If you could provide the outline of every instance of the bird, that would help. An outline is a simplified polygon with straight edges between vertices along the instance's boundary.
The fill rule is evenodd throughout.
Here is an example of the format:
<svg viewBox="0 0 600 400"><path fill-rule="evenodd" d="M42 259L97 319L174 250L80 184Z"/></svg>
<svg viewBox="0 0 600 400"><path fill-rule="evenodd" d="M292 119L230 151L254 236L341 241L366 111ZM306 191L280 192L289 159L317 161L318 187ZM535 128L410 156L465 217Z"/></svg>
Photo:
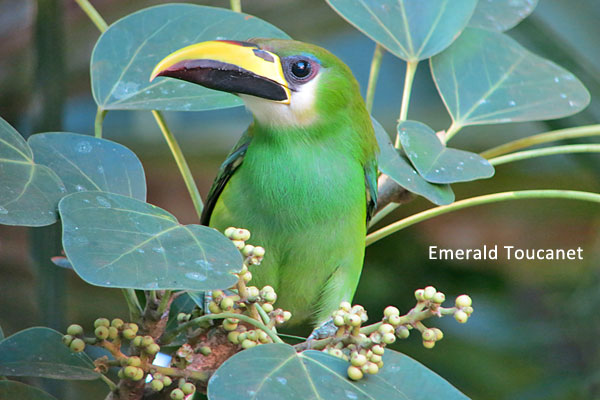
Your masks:
<svg viewBox="0 0 600 400"><path fill-rule="evenodd" d="M200 222L222 232L232 226L249 229L253 241L267 250L262 264L251 268L253 284L260 288L264 285L272 286L278 295L276 306L293 313L289 325L308 324L319 326L326 322L343 301L351 301L357 288L364 261L367 225L376 208L377 194L377 154L379 150L370 118L361 95L359 85L348 66L328 50L315 45L293 40L259 38L246 41L214 40L189 45L168 55L155 66L150 78L164 77L182 80L239 96L253 115L253 121L223 163L209 192Z"/></svg>

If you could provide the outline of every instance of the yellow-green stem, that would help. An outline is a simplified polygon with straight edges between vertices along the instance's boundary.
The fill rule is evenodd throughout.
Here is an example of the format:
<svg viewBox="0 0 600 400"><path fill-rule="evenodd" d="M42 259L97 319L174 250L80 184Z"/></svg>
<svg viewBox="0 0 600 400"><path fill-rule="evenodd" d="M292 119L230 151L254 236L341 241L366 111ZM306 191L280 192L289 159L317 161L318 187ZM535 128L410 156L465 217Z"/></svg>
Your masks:
<svg viewBox="0 0 600 400"><path fill-rule="evenodd" d="M101 32L107 31L108 25L102 17L98 12L91 4L88 0L75 0L76 2L89 18L96 26Z"/></svg>
<svg viewBox="0 0 600 400"><path fill-rule="evenodd" d="M108 388L109 387L111 392L113 392L117 390L117 385L111 380L103 374L100 374L100 378L103 382L107 384Z"/></svg>
<svg viewBox="0 0 600 400"><path fill-rule="evenodd" d="M376 87L380 70L382 57L384 53L384 49L381 45L377 43L372 58L369 77L365 103L367 110L371 115L373 106Z"/></svg>
<svg viewBox="0 0 600 400"><path fill-rule="evenodd" d="M231 10L237 12L242 12L241 4L241 0L230 0Z"/></svg>
<svg viewBox="0 0 600 400"><path fill-rule="evenodd" d="M407 117L413 83L418 64L418 61L408 61L406 65L406 69L404 85L401 107L398 122L405 121ZM398 148L400 148L400 140L399 135L397 135L395 145Z"/></svg>
<svg viewBox="0 0 600 400"><path fill-rule="evenodd" d="M453 121L451 125L448 129L444 135L444 143L446 143L457 133L461 130L463 126L458 123L454 121Z"/></svg>
<svg viewBox="0 0 600 400"><path fill-rule="evenodd" d="M106 115L108 111L98 107L96 115L94 129L95 137L98 138L102 138L102 132L103 122Z"/></svg>
<svg viewBox="0 0 600 400"><path fill-rule="evenodd" d="M152 113L173 155L175 160L192 200L195 209L199 218L202 214L203 206L202 200L195 182L192 175L189 167L184 157L181 149L173 134L169 129L162 114L158 111L152 109Z"/></svg>
<svg viewBox="0 0 600 400"><path fill-rule="evenodd" d="M546 143L565 139L586 137L593 136L600 136L600 124L594 124L596 125L591 125L569 128L546 132L516 140L493 148L480 153L481 156L488 159L509 153L538 144Z"/></svg>
<svg viewBox="0 0 600 400"><path fill-rule="evenodd" d="M130 319L135 322L139 321L141 317L142 311L143 311L136 294L134 289L129 288L127 289L122 289L122 292L125 298L130 314Z"/></svg>
<svg viewBox="0 0 600 400"><path fill-rule="evenodd" d="M517 191L497 193L466 199L447 205L433 208L413 215L393 223L370 234L366 238L366 246L367 246L400 230L439 215L445 214L453 211L478 205L510 200L551 198L579 200L595 202L600 203L600 194L579 191L559 190L525 190L523 191Z"/></svg>
<svg viewBox="0 0 600 400"><path fill-rule="evenodd" d="M192 380L197 381L207 382L210 377L208 373L201 371L197 371L186 369L173 368L169 367L164 367L153 365L149 368L155 373L157 372L163 375L179 378L187 378Z"/></svg>
<svg viewBox="0 0 600 400"><path fill-rule="evenodd" d="M595 152L600 152L600 144L581 144L577 145L572 145L556 146L513 153L493 158L488 161L494 166L516 161L544 156L560 154Z"/></svg>
<svg viewBox="0 0 600 400"><path fill-rule="evenodd" d="M398 207L401 204L392 202L388 204L382 209L376 213L369 223L369 228L373 226L379 222Z"/></svg>

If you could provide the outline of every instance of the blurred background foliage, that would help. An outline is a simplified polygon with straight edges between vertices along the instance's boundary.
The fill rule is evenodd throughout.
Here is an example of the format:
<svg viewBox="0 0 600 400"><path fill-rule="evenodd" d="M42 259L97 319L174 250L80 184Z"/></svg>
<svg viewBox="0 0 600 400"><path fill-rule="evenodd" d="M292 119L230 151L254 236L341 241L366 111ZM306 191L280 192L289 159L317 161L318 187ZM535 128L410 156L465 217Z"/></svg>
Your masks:
<svg viewBox="0 0 600 400"><path fill-rule="evenodd" d="M487 205L450 214L413 226L369 247L355 303L363 304L374 318L390 303L406 311L414 305L413 290L431 283L451 298L466 291L474 298L475 314L464 327L449 318L438 321L446 336L433 350L425 350L416 337L395 344L396 349L416 358L475 399L600 399L600 317L596 314L600 304L600 210L596 204L553 200L537 200ZM96 108L90 93L89 56L99 33L72 0L0 0L0 115L24 134L57 130L92 134ZM68 271L58 269L47 262L47 255L56 255L56 229L31 230L0 226L0 324L7 335L30 326L45 325L64 331L68 321L89 324L97 317L123 317L127 313L120 291L90 286ZM453 147L478 152L506 141L549 130L598 122L600 118L600 3L596 0L559 1L542 0L532 15L508 33L533 52L550 59L577 75L592 93L592 104L580 114L561 120L465 128L453 142ZM243 9L285 30L293 38L327 47L350 66L365 92L374 43L351 27L320 0L244 0ZM191 201L165 143L149 112L113 112L108 113L104 127L105 137L129 146L142 159L148 179L148 201L172 212L183 223L197 223ZM539 158L498 167L494 179L453 185L458 199L505 190L555 188L600 191L600 156L581 154ZM202 194L206 194L221 161L250 121L249 113L241 108L195 113L166 113L167 120L182 145ZM584 261L510 261L502 257L496 261L428 261L428 247L481 248L484 244L525 248L583 248ZM388 54L384 56L373 114L388 130L393 132L401 101L405 63ZM427 65L423 62L416 75L409 118L422 121L437 129L448 128L450 121L432 83ZM106 387L100 382L70 383L62 386L44 382L46 389L65 399L103 399ZM166 1L98 0L92 2L109 23L138 9ZM386 218L380 225L432 206L426 200L417 199ZM228 0L193 1L192 3L228 7Z"/></svg>

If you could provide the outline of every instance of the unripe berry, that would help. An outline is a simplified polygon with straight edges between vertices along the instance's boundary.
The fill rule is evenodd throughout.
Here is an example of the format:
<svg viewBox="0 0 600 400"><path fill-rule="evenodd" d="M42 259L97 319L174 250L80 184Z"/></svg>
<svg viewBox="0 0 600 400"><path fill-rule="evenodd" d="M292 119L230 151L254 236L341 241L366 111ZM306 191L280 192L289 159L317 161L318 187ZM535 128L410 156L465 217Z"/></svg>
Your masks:
<svg viewBox="0 0 600 400"><path fill-rule="evenodd" d="M351 363L353 366L360 367L366 364L367 360L366 356L361 354L354 353L351 358Z"/></svg>
<svg viewBox="0 0 600 400"><path fill-rule="evenodd" d="M139 329L138 325L134 323L129 323L126 325L126 329L130 329L136 333L136 335Z"/></svg>
<svg viewBox="0 0 600 400"><path fill-rule="evenodd" d="M137 368L136 373L136 374L132 379L135 381L139 381L143 379L145 374L145 373L141 368Z"/></svg>
<svg viewBox="0 0 600 400"><path fill-rule="evenodd" d="M257 287L253 286L248 286L250 287L247 287L248 298L251 302L252 300L250 299L255 299L259 297L260 293L259 289Z"/></svg>
<svg viewBox="0 0 600 400"><path fill-rule="evenodd" d="M253 255L253 252L255 247L251 245L245 245L241 252L242 252L243 255L247 257Z"/></svg>
<svg viewBox="0 0 600 400"><path fill-rule="evenodd" d="M259 246L255 246L253 252L253 256L261 258L264 257L265 253L265 249L263 247Z"/></svg>
<svg viewBox="0 0 600 400"><path fill-rule="evenodd" d="M256 342L248 339L245 339L241 344L242 348L247 349L251 348L256 346L257 344Z"/></svg>
<svg viewBox="0 0 600 400"><path fill-rule="evenodd" d="M141 345L143 338L142 336L135 336L131 343L132 345L137 347L141 347Z"/></svg>
<svg viewBox="0 0 600 400"><path fill-rule="evenodd" d="M124 325L124 321L123 320L119 318L116 318L111 321L111 326L118 329L122 327Z"/></svg>
<svg viewBox="0 0 600 400"><path fill-rule="evenodd" d="M71 335L67 335L69 334L62 336L62 342L67 346L69 346L73 340L75 338Z"/></svg>
<svg viewBox="0 0 600 400"><path fill-rule="evenodd" d="M382 335L382 341L386 344L391 344L395 342L396 338L395 334L392 332L388 333L384 333L386 334Z"/></svg>
<svg viewBox="0 0 600 400"><path fill-rule="evenodd" d="M365 372L369 374L375 374L379 372L379 368L376 363L372 362L368 362L364 367L363 365L363 372ZM366 368L366 372L365 370Z"/></svg>
<svg viewBox="0 0 600 400"><path fill-rule="evenodd" d="M292 316L291 312L287 311L284 311L283 313L283 317L284 321L288 321L291 317Z"/></svg>
<svg viewBox="0 0 600 400"><path fill-rule="evenodd" d="M122 331L122 334L123 338L130 340L135 338L136 336L136 332L135 332L131 329L126 329Z"/></svg>
<svg viewBox="0 0 600 400"><path fill-rule="evenodd" d="M473 312L473 307L469 307L471 306L467 307L464 307L463 310L468 315L470 316Z"/></svg>
<svg viewBox="0 0 600 400"><path fill-rule="evenodd" d="M109 334L109 329L105 326L99 326L95 329L94 333L97 338L101 340L107 339Z"/></svg>
<svg viewBox="0 0 600 400"><path fill-rule="evenodd" d="M384 354L384 347L380 345L376 345L372 347L371 350L373 354L381 356Z"/></svg>
<svg viewBox="0 0 600 400"><path fill-rule="evenodd" d="M165 386L166 387L170 386L172 383L172 379L168 376L164 376L164 378L162 378L162 380Z"/></svg>
<svg viewBox="0 0 600 400"><path fill-rule="evenodd" d="M141 359L137 356L132 356L127 359L127 365L130 366L137 367L141 365Z"/></svg>
<svg viewBox="0 0 600 400"><path fill-rule="evenodd" d="M258 330L258 340L262 343L268 343L272 340L270 338L265 331L260 330L259 332Z"/></svg>
<svg viewBox="0 0 600 400"><path fill-rule="evenodd" d="M153 379L151 383L151 387L154 391L158 392L162 390L164 388L164 384L161 380L155 379Z"/></svg>
<svg viewBox="0 0 600 400"><path fill-rule="evenodd" d="M229 227L225 229L224 234L227 237L231 239L233 239L234 232L237 230L235 227Z"/></svg>
<svg viewBox="0 0 600 400"><path fill-rule="evenodd" d="M341 301L339 308L344 311L349 312L351 311L351 307L352 308L350 303L346 301L342 302Z"/></svg>
<svg viewBox="0 0 600 400"><path fill-rule="evenodd" d="M246 271L243 275L242 273L242 278L245 283L247 283L251 281L253 276L252 277L252 273L250 271Z"/></svg>
<svg viewBox="0 0 600 400"><path fill-rule="evenodd" d="M85 343L82 339L76 338L72 340L69 346L72 352L82 352L85 348Z"/></svg>
<svg viewBox="0 0 600 400"><path fill-rule="evenodd" d="M428 349L432 349L435 345L435 341L423 341L423 346Z"/></svg>
<svg viewBox="0 0 600 400"><path fill-rule="evenodd" d="M154 343L145 348L145 352L150 355L153 355L159 352L160 351L160 347L158 344Z"/></svg>
<svg viewBox="0 0 600 400"><path fill-rule="evenodd" d="M396 332L396 336L401 339L405 339L409 337L410 333L409 329L405 326L401 325L402 326L398 326L395 331Z"/></svg>
<svg viewBox="0 0 600 400"><path fill-rule="evenodd" d="M184 392L180 389L177 388L177 389L172 390L170 394L170 398L173 400L183 400L185 396Z"/></svg>
<svg viewBox="0 0 600 400"><path fill-rule="evenodd" d="M384 316L389 318L391 316L396 315L394 316L399 316L400 312L399 312L398 308L397 308L393 306L389 306L384 309Z"/></svg>
<svg viewBox="0 0 600 400"><path fill-rule="evenodd" d="M379 326L378 330L383 336L383 334L390 333L394 332L394 327L390 324L385 323L380 326Z"/></svg>
<svg viewBox="0 0 600 400"><path fill-rule="evenodd" d="M269 303L273 303L276 301L277 297L276 293L274 292L268 292L270 293L266 293L263 295L262 296L265 301Z"/></svg>
<svg viewBox="0 0 600 400"><path fill-rule="evenodd" d="M334 317L333 322L336 327L340 327L346 324L345 323L344 317L338 315Z"/></svg>
<svg viewBox="0 0 600 400"><path fill-rule="evenodd" d="M443 339L443 333L440 329L436 328L431 328L436 334L435 341L438 341Z"/></svg>
<svg viewBox="0 0 600 400"><path fill-rule="evenodd" d="M210 312L214 314L217 314L222 312L222 311L218 305L213 301L211 301L208 307Z"/></svg>
<svg viewBox="0 0 600 400"><path fill-rule="evenodd" d="M184 383L181 387L181 390L187 395L194 393L196 389L194 385L192 383L186 382L188 383Z"/></svg>
<svg viewBox="0 0 600 400"><path fill-rule="evenodd" d="M472 300L469 295L464 294L457 297L455 303L458 308L468 307L472 306Z"/></svg>
<svg viewBox="0 0 600 400"><path fill-rule="evenodd" d="M349 366L347 370L347 374L350 379L355 381L359 380L363 378L363 373L360 368L359 368L355 366Z"/></svg>
<svg viewBox="0 0 600 400"><path fill-rule="evenodd" d="M268 313L272 312L274 308L272 304L268 303L265 303L261 305L261 306L266 313Z"/></svg>
<svg viewBox="0 0 600 400"><path fill-rule="evenodd" d="M83 329L80 325L76 324L71 324L67 329L67 333L68 335L77 336L83 334Z"/></svg>
<svg viewBox="0 0 600 400"><path fill-rule="evenodd" d="M432 329L425 329L422 333L422 339L425 341L435 341L436 337L436 332Z"/></svg>
<svg viewBox="0 0 600 400"><path fill-rule="evenodd" d="M256 330L251 330L247 332L247 339L254 341L256 341L258 338L258 334Z"/></svg>
<svg viewBox="0 0 600 400"><path fill-rule="evenodd" d="M355 305L351 308L350 312L354 314L359 314L364 312L365 311L363 306L359 305Z"/></svg>
<svg viewBox="0 0 600 400"><path fill-rule="evenodd" d="M240 334L238 331L231 331L233 332L229 332L227 337L230 342L234 344L238 344L238 338Z"/></svg>
<svg viewBox="0 0 600 400"><path fill-rule="evenodd" d="M221 309L225 311L228 311L232 309L234 305L234 302L232 298L228 297L225 297L221 300L220 305Z"/></svg>
<svg viewBox="0 0 600 400"><path fill-rule="evenodd" d="M418 289L416 290L415 290L414 294L417 301L423 301L425 300L424 295L424 290L422 289Z"/></svg>
<svg viewBox="0 0 600 400"><path fill-rule="evenodd" d="M432 300L437 291L434 286L427 286L424 290L424 294L423 296L425 300Z"/></svg>
<svg viewBox="0 0 600 400"><path fill-rule="evenodd" d="M138 368L134 366L128 366L123 369L124 372L123 373L125 377L131 379L135 378L138 372L137 372L139 368Z"/></svg>
<svg viewBox="0 0 600 400"><path fill-rule="evenodd" d="M224 293L222 290L213 290L211 294L213 298L214 299L218 299L224 297L225 294Z"/></svg>
<svg viewBox="0 0 600 400"><path fill-rule="evenodd" d="M401 317L398 315L392 315L387 318L387 322L394 326L398 326L401 322Z"/></svg>
<svg viewBox="0 0 600 400"><path fill-rule="evenodd" d="M110 322L108 319L104 318L99 318L94 321L94 328L101 326L109 327L110 326Z"/></svg>
<svg viewBox="0 0 600 400"><path fill-rule="evenodd" d="M122 368L118 370L118 378L121 379L125 379L123 371L123 368Z"/></svg>
<svg viewBox="0 0 600 400"><path fill-rule="evenodd" d="M370 361L376 364L381 361L382 361L382 357L378 355L374 354L370 357L369 361Z"/></svg>
<svg viewBox="0 0 600 400"><path fill-rule="evenodd" d="M118 329L112 326L108 328L109 333L108 336L109 339L112 340L116 339L118 337L119 333Z"/></svg>
<svg viewBox="0 0 600 400"><path fill-rule="evenodd" d="M150 336L145 336L142 338L141 345L142 347L146 347L154 343L154 339Z"/></svg>
<svg viewBox="0 0 600 400"><path fill-rule="evenodd" d="M238 250L242 250L244 248L245 244L245 242L241 240L232 240L232 242Z"/></svg>
<svg viewBox="0 0 600 400"><path fill-rule="evenodd" d="M361 318L357 315L355 314L347 314L344 319L347 326L348 325L354 327L360 326L361 322Z"/></svg>
<svg viewBox="0 0 600 400"><path fill-rule="evenodd" d="M234 330L238 327L238 323L232 323L226 320L224 320L222 325L225 331L231 332L232 331L236 331Z"/></svg>
<svg viewBox="0 0 600 400"><path fill-rule="evenodd" d="M189 320L190 316L189 314L185 313L178 313L177 316L177 321L180 323L186 322Z"/></svg>
<svg viewBox="0 0 600 400"><path fill-rule="evenodd" d="M241 345L241 341L242 343L246 338L247 340L247 332L241 332L238 337L238 341Z"/></svg>
<svg viewBox="0 0 600 400"><path fill-rule="evenodd" d="M459 310L454 313L454 317L458 323L466 323L468 319L468 314L461 310Z"/></svg>
<svg viewBox="0 0 600 400"><path fill-rule="evenodd" d="M445 294L441 292L437 292L433 297L432 301L437 304L442 304L445 300Z"/></svg>

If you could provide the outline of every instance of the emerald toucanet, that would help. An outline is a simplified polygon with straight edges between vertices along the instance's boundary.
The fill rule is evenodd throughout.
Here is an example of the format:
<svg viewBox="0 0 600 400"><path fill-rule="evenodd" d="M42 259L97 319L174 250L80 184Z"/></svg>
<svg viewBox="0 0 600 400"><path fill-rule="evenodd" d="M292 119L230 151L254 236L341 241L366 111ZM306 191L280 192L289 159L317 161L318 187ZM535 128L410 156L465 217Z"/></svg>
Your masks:
<svg viewBox="0 0 600 400"><path fill-rule="evenodd" d="M370 118L360 94L358 84L347 66L325 49L298 41L266 39L253 39L248 42L222 40L198 43L178 50L161 61L152 73L151 79L161 76L185 80L213 89L233 93L241 97L254 116L253 122L224 162L207 198L201 222L222 231L231 226L246 228L252 233L252 242L265 248L266 254L262 265L251 268L254 286L272 285L278 295L276 306L292 312L292 324L308 320L317 325L326 321L342 301L351 301L359 281L364 258L366 225L375 208L377 191L376 142Z"/></svg>

